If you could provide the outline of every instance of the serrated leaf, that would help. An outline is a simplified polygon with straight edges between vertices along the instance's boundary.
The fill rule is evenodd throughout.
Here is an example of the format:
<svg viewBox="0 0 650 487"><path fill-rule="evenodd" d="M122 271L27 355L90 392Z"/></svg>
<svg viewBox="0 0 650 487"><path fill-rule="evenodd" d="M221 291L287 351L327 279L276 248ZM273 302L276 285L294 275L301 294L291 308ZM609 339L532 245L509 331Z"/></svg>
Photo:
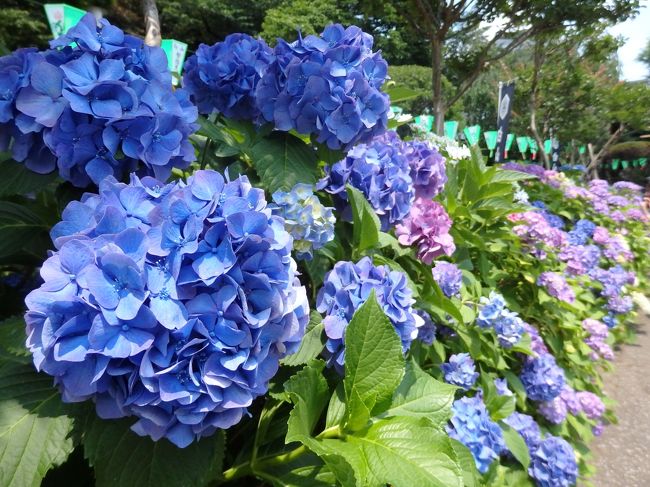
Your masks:
<svg viewBox="0 0 650 487"><path fill-rule="evenodd" d="M275 486L280 487L330 487L336 484L336 476L332 473L331 469L320 460L316 454L308 453L287 464L278 465L273 468L272 473L267 471L264 475L264 479L270 482Z"/></svg>
<svg viewBox="0 0 650 487"><path fill-rule="evenodd" d="M201 486L218 477L221 473L224 450L224 435L221 431L181 449L165 439L154 442L150 438L138 436L129 429L134 419L118 420L103 420L95 416L87 425L84 437L84 454L94 468L97 486L143 487L164 485L165 487L186 486Z"/></svg>
<svg viewBox="0 0 650 487"><path fill-rule="evenodd" d="M405 376L394 394L389 408L378 416L382 417L405 416L428 419L432 424L442 427L451 417L452 413L451 408L457 388L448 384L438 381L422 370L415 361L411 360L407 363Z"/></svg>
<svg viewBox="0 0 650 487"><path fill-rule="evenodd" d="M0 259L18 254L26 254L41 260L45 257L46 251L51 245L49 234L49 225L37 214L24 205L6 201L0 201Z"/></svg>
<svg viewBox="0 0 650 487"><path fill-rule="evenodd" d="M339 383L332 395L329 402L326 418L326 429L336 425L340 425L344 418L346 405L345 404L345 392L342 383Z"/></svg>
<svg viewBox="0 0 650 487"><path fill-rule="evenodd" d="M377 302L373 289L368 299L355 313L345 333L345 341L346 353L344 386L347 406L347 420L356 423L350 415L350 411L360 411L364 408L355 408L354 401L361 401L368 411L372 411L375 405L390 400L404 373L404 361L400 339L395 329Z"/></svg>
<svg viewBox="0 0 650 487"><path fill-rule="evenodd" d="M462 471L464 487L479 487L482 485L480 479L480 473L479 473L473 456L469 449L460 442L454 439L450 439L452 447L456 455L457 461Z"/></svg>
<svg viewBox="0 0 650 487"><path fill-rule="evenodd" d="M291 134L284 132L273 132L267 137L260 139L251 147L249 155L265 189L272 193L279 189L289 190L297 183L314 184L318 176L318 161L315 151L303 141Z"/></svg>
<svg viewBox="0 0 650 487"><path fill-rule="evenodd" d="M442 431L424 422L409 418L395 418L376 422L361 436L350 436L345 440L350 444L357 446L366 465L368 477L363 485L382 486L388 483L395 487L425 486L430 487L461 487L463 483L461 470L455 460L455 456L448 436Z"/></svg>
<svg viewBox="0 0 650 487"><path fill-rule="evenodd" d="M524 180L535 179L535 176L525 173L518 171L500 169L491 177L492 181L497 182L510 182L510 183Z"/></svg>
<svg viewBox="0 0 650 487"><path fill-rule="evenodd" d="M348 186L347 191L348 199L351 206L353 218L353 241L357 250L361 251L375 246L379 241L379 236L381 225L377 215L364 195L358 189Z"/></svg>
<svg viewBox="0 0 650 487"><path fill-rule="evenodd" d="M2 178L0 178L0 197L4 197L14 195L24 195L30 193L37 192L43 189L49 184L55 180L57 176L56 172L44 175L36 173L28 169L24 165L11 160L0 161L0 174L2 174Z"/></svg>
<svg viewBox="0 0 650 487"><path fill-rule="evenodd" d="M327 383L322 373L325 364L321 361L314 361L295 374L285 384L285 390L294 405L289 417L286 444L295 441L302 441L305 436L311 436L312 431L325 406L329 392Z"/></svg>
<svg viewBox="0 0 650 487"><path fill-rule="evenodd" d="M73 428L73 419L66 415L67 410L61 401L59 393L53 386L51 377L36 372L31 365L19 364L7 362L0 365L0 485L7 487L38 487L49 469L64 462L75 446L71 433Z"/></svg>
<svg viewBox="0 0 650 487"><path fill-rule="evenodd" d="M422 90L416 90L402 86L391 86L384 88L384 92L390 97L390 102L392 105L415 98L426 96L430 94Z"/></svg>
<svg viewBox="0 0 650 487"><path fill-rule="evenodd" d="M529 450L522 436L513 428L504 422L499 422L499 425L502 429L504 440L508 449L521 465L527 470L530 463L530 457Z"/></svg>
<svg viewBox="0 0 650 487"><path fill-rule="evenodd" d="M25 335L25 322L22 316L15 316L0 322L0 358L6 360L14 362L27 364L31 362L31 356L25 345L26 336Z"/></svg>
<svg viewBox="0 0 650 487"><path fill-rule="evenodd" d="M305 334L301 343L300 347L297 352L284 358L280 363L290 366L295 366L305 364L311 360L316 358L321 352L325 343L326 339L323 333L324 326L322 322L322 316L316 311L311 311L310 316L310 320L306 328Z"/></svg>

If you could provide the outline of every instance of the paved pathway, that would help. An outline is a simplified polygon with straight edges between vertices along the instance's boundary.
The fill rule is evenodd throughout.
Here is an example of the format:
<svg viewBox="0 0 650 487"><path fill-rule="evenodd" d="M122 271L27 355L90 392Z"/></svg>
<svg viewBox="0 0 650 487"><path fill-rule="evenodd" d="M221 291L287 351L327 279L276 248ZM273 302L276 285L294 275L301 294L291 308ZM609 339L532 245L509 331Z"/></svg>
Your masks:
<svg viewBox="0 0 650 487"><path fill-rule="evenodd" d="M639 322L636 342L631 345L626 345L616 352L615 371L605 375L605 392L619 404L614 408L620 423L607 426L600 438L596 438L592 444L593 452L593 463L598 469L592 480L594 487L650 487L650 313L639 310Z"/></svg>

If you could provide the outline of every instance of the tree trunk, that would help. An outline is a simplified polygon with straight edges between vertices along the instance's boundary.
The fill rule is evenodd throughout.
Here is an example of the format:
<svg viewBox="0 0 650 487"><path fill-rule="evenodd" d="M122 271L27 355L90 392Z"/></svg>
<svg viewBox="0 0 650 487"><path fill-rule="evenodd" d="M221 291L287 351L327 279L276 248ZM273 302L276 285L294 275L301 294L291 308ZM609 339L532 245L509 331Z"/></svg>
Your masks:
<svg viewBox="0 0 650 487"><path fill-rule="evenodd" d="M550 163L549 158L544 149L544 145L537 128L536 115L536 111L538 103L538 93L539 75L544 61L543 44L541 40L537 39L535 44L533 73L531 83L531 91L529 103L530 117L530 131L538 146L538 152L545 168L550 169Z"/></svg>
<svg viewBox="0 0 650 487"><path fill-rule="evenodd" d="M149 46L160 46L162 41L160 25L159 15L155 0L142 0L142 9L145 21L145 44Z"/></svg>
<svg viewBox="0 0 650 487"><path fill-rule="evenodd" d="M446 109L442 91L442 42L437 36L433 36L431 41L432 61L432 79L433 101L433 112L435 119L435 132L439 135L444 135L444 120Z"/></svg>
<svg viewBox="0 0 650 487"><path fill-rule="evenodd" d="M615 132L611 134L609 138L600 150L595 155L593 146L591 143L587 145L590 161L586 172L589 179L595 179L599 177L598 172L600 161L610 147L621 135L624 129L624 124L621 123L619 127Z"/></svg>

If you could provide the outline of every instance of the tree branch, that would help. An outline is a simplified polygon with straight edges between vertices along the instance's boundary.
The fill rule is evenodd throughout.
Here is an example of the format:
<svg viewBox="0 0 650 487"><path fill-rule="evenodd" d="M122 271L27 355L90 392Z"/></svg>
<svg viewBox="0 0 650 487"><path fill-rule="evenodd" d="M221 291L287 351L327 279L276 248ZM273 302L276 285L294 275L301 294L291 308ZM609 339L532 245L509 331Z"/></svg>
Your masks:
<svg viewBox="0 0 650 487"><path fill-rule="evenodd" d="M144 41L147 46L160 46L162 41L159 15L155 0L142 0L141 4L145 22L145 37Z"/></svg>

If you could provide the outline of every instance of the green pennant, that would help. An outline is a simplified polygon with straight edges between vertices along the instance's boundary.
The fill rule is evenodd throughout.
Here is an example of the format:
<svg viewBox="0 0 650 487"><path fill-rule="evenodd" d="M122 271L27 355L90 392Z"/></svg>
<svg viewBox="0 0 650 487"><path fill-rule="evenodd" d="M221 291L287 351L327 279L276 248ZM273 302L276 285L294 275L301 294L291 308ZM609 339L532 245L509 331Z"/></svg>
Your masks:
<svg viewBox="0 0 650 487"><path fill-rule="evenodd" d="M169 70L174 74L174 85L178 84L178 80L181 74L188 46L187 44L173 39L162 39L161 47L164 51L167 57Z"/></svg>
<svg viewBox="0 0 650 487"><path fill-rule="evenodd" d="M511 133L509 134L508 134L506 139L505 150L506 152L510 151L512 145L514 140L515 140L515 135Z"/></svg>
<svg viewBox="0 0 650 487"><path fill-rule="evenodd" d="M530 148L531 154L535 155L538 151L538 147L536 142L535 139L531 138L532 137L527 137L528 141L528 144Z"/></svg>
<svg viewBox="0 0 650 487"><path fill-rule="evenodd" d="M611 166L613 170L617 170L619 166L620 160L618 159L613 159L611 162Z"/></svg>
<svg viewBox="0 0 650 487"><path fill-rule="evenodd" d="M627 169L629 166L629 161L625 160L622 160L621 163L621 165L623 169Z"/></svg>
<svg viewBox="0 0 650 487"><path fill-rule="evenodd" d="M49 25L54 38L57 38L66 33L69 29L77 24L86 13L86 11L66 4L44 4L44 8Z"/></svg>
<svg viewBox="0 0 650 487"><path fill-rule="evenodd" d="M470 145L474 145L478 144L479 138L480 138L481 128L478 124L473 126L465 127L464 129L464 133Z"/></svg>
<svg viewBox="0 0 650 487"><path fill-rule="evenodd" d="M519 136L521 137L516 137L517 144L519 151L524 157L528 150L528 138L524 136Z"/></svg>
<svg viewBox="0 0 650 487"><path fill-rule="evenodd" d="M403 112L403 108L402 108L398 106L391 106L390 109L393 114L397 115L401 115Z"/></svg>
<svg viewBox="0 0 650 487"><path fill-rule="evenodd" d="M647 158L640 158L639 161L641 167L644 167L645 166L647 162Z"/></svg>
<svg viewBox="0 0 650 487"><path fill-rule="evenodd" d="M486 145L490 152L489 157L493 157L495 147L496 149L497 137L497 131L487 131L483 133L486 144Z"/></svg>
<svg viewBox="0 0 650 487"><path fill-rule="evenodd" d="M433 127L434 119L434 115L421 115L415 117L415 122L418 127L422 130L427 132L431 132Z"/></svg>
<svg viewBox="0 0 650 487"><path fill-rule="evenodd" d="M586 147L587 146L583 145L578 148L579 155L580 153L581 155L585 153L586 151Z"/></svg>
<svg viewBox="0 0 650 487"><path fill-rule="evenodd" d="M550 154L552 149L552 143L551 139L548 139L544 141L544 151L546 154Z"/></svg>
<svg viewBox="0 0 650 487"><path fill-rule="evenodd" d="M458 121L446 121L444 124L444 128L445 136L450 139L454 140L456 137L457 132L459 123Z"/></svg>
<svg viewBox="0 0 650 487"><path fill-rule="evenodd" d="M638 159L634 159L632 162L632 167L637 167L639 163L639 160Z"/></svg>

